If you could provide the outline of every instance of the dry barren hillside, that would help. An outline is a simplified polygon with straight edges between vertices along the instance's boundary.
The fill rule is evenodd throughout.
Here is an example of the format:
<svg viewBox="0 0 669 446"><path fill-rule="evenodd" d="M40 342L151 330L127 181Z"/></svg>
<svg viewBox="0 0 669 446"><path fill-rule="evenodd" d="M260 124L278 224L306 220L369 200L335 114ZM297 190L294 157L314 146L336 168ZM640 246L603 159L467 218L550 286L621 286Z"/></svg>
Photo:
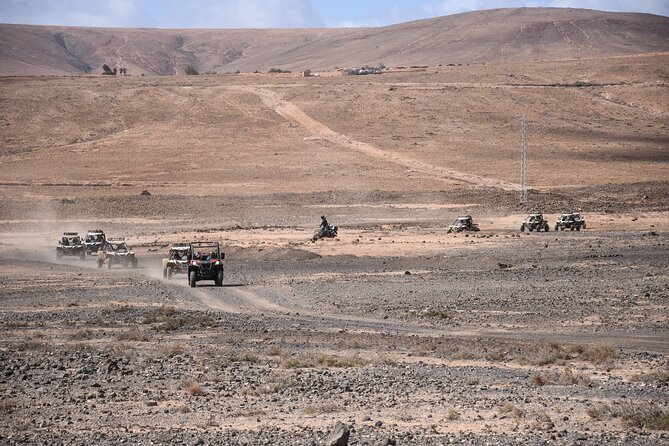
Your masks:
<svg viewBox="0 0 669 446"><path fill-rule="evenodd" d="M523 8L491 10L461 14L385 27L357 29L279 29L196 30L112 29L44 26L0 25L0 75L30 75L99 73L103 64L128 68L129 74L181 74L189 63L201 70L223 72L267 70L273 67L292 70L309 69L321 70L358 65L383 63L390 66L413 65L430 65L508 60L525 60L587 57L669 51L669 18L644 14L626 14L574 9Z"/></svg>

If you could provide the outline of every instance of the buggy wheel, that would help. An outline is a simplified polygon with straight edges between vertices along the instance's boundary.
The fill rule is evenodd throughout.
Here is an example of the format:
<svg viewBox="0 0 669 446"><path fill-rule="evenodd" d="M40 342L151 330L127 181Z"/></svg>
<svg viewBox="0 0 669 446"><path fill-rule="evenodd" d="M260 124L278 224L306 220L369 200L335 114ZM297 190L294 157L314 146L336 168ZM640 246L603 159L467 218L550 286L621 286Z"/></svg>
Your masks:
<svg viewBox="0 0 669 446"><path fill-rule="evenodd" d="M171 267L167 267L165 271L165 273L164 277L168 278L167 279L167 280L171 280L173 273L173 271Z"/></svg>
<svg viewBox="0 0 669 446"><path fill-rule="evenodd" d="M534 230L533 226L529 225L531 226L528 226L528 230L529 232L533 232L533 228Z"/></svg>
<svg viewBox="0 0 669 446"><path fill-rule="evenodd" d="M582 229L586 229L586 225L585 220L582 224Z"/></svg>
<svg viewBox="0 0 669 446"><path fill-rule="evenodd" d="M196 273L195 271L191 271L189 274L189 283L190 287L196 287L197 277Z"/></svg>
<svg viewBox="0 0 669 446"><path fill-rule="evenodd" d="M549 230L550 228L548 223L547 222L544 226L544 230L545 232L549 232Z"/></svg>
<svg viewBox="0 0 669 446"><path fill-rule="evenodd" d="M574 231L575 227L572 225L570 229L572 231Z"/></svg>
<svg viewBox="0 0 669 446"><path fill-rule="evenodd" d="M111 258L107 260L107 269L109 269L109 271L112 267L112 265Z"/></svg>
<svg viewBox="0 0 669 446"><path fill-rule="evenodd" d="M581 227L580 226L576 226L576 230L579 231L580 231Z"/></svg>
<svg viewBox="0 0 669 446"><path fill-rule="evenodd" d="M215 281L215 285L219 287L222 286L223 278L223 271L222 269L218 271L217 272L217 273Z"/></svg>
<svg viewBox="0 0 669 446"><path fill-rule="evenodd" d="M558 231L559 230L559 226L556 222L555 229L555 231Z"/></svg>
<svg viewBox="0 0 669 446"><path fill-rule="evenodd" d="M523 232L524 232L525 228L525 224L522 224L520 228L520 231Z"/></svg>

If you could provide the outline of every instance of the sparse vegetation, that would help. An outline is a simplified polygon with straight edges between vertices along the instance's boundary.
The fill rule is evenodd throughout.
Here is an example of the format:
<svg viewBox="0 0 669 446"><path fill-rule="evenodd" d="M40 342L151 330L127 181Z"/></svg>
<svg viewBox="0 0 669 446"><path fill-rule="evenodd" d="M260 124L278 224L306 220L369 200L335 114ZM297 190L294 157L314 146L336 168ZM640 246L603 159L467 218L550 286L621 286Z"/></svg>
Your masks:
<svg viewBox="0 0 669 446"><path fill-rule="evenodd" d="M603 403L593 406L587 410L587 414L593 419L599 421L612 418L617 418L621 419L625 426L632 428L643 428L655 430L669 430L669 410L661 408L654 402L644 402L638 403L626 401L626 402Z"/></svg>
<svg viewBox="0 0 669 446"><path fill-rule="evenodd" d="M16 405L14 401L10 400L3 400L0 404L0 412L9 412L13 411L16 407Z"/></svg>
<svg viewBox="0 0 669 446"><path fill-rule="evenodd" d="M461 413L451 408L449 408L446 413L446 419L450 421L454 421L460 419L461 415Z"/></svg>
<svg viewBox="0 0 669 446"><path fill-rule="evenodd" d="M185 70L185 74L188 75L199 75L199 71L191 64L188 65L187 64L184 70Z"/></svg>
<svg viewBox="0 0 669 446"><path fill-rule="evenodd" d="M138 330L128 330L122 332L117 335L117 340L122 341L148 342L149 338L146 332Z"/></svg>
<svg viewBox="0 0 669 446"><path fill-rule="evenodd" d="M185 379L182 383L183 389L192 396L201 396L205 394L204 389L201 384L194 379Z"/></svg>
<svg viewBox="0 0 669 446"><path fill-rule="evenodd" d="M307 405L304 409L304 413L308 415L315 415L333 413L340 412L346 408L333 403L322 403L320 404Z"/></svg>
<svg viewBox="0 0 669 446"><path fill-rule="evenodd" d="M147 324L154 325L154 329L157 331L169 332L178 330L184 327L201 328L207 328L217 326L217 320L207 313L195 312L179 312L173 307L162 307L150 311L145 314L142 320L142 324Z"/></svg>
<svg viewBox="0 0 669 446"><path fill-rule="evenodd" d="M337 368L360 367L366 365L368 362L357 356L343 356L321 355L314 356L303 354L297 355L285 358L280 362L280 367L285 368Z"/></svg>
<svg viewBox="0 0 669 446"><path fill-rule="evenodd" d="M102 74L105 75L115 75L117 74L117 70L116 68L112 69L106 64L103 64L102 69L103 70Z"/></svg>
<svg viewBox="0 0 669 446"><path fill-rule="evenodd" d="M583 374L574 372L571 369L567 368L560 372L554 371L550 372L533 374L529 381L535 386L554 385L587 385L591 383L591 379L587 376Z"/></svg>
<svg viewBox="0 0 669 446"><path fill-rule="evenodd" d="M290 73L292 72L288 70L284 70L279 68L270 68L268 72L271 73Z"/></svg>
<svg viewBox="0 0 669 446"><path fill-rule="evenodd" d="M522 418L525 416L525 412L516 406L512 403L506 403L499 408L498 411L499 414L506 415L510 416L514 418Z"/></svg>
<svg viewBox="0 0 669 446"><path fill-rule="evenodd" d="M669 370L660 370L652 372L632 375L630 378L630 382L644 382L648 383L652 382L663 383L669 383Z"/></svg>

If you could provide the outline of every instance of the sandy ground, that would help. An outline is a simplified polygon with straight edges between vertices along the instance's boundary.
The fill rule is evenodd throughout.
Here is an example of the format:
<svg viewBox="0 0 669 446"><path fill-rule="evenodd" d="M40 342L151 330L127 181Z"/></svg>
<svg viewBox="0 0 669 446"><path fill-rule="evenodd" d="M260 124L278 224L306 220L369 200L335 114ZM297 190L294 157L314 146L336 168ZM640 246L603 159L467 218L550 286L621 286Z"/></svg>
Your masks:
<svg viewBox="0 0 669 446"><path fill-rule="evenodd" d="M389 73L371 78L302 79L286 76L113 79L87 78L1 79L2 145L0 156L0 368L0 442L7 444L324 444L337 420L352 426L350 444L667 444L669 197L667 162L666 55L635 58L613 59L470 66ZM187 287L185 275L163 280L160 262L172 242L217 239L226 253L224 286ZM63 231L96 228L127 238L139 257L138 269L98 269L92 258L55 260L55 242ZM529 205L518 205L517 120L523 110L534 113ZM520 222L533 209L541 209L551 222L550 232L520 233ZM566 210L581 211L588 229L555 233L552 224ZM446 234L449 223L459 214L472 214L482 229L477 234ZM339 238L310 242L322 214L340 228ZM573 87L574 78L597 85Z"/></svg>

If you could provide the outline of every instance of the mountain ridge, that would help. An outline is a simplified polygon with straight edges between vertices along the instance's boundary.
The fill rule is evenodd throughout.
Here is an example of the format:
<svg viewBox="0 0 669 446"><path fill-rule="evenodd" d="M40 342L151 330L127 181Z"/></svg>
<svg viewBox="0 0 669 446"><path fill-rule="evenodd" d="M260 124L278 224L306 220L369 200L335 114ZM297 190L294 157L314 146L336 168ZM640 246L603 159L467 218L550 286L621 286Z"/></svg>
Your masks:
<svg viewBox="0 0 669 446"><path fill-rule="evenodd" d="M327 70L338 67L385 64L389 66L426 65L544 59L583 58L669 51L669 17L635 13L618 13L566 8L509 8L478 11L426 19L375 28L223 29L98 28L0 24L0 75L60 75L99 74L103 64L127 68L130 74L166 75L183 74L186 66L192 65L202 72L264 71L274 68L297 71L306 69Z"/></svg>

